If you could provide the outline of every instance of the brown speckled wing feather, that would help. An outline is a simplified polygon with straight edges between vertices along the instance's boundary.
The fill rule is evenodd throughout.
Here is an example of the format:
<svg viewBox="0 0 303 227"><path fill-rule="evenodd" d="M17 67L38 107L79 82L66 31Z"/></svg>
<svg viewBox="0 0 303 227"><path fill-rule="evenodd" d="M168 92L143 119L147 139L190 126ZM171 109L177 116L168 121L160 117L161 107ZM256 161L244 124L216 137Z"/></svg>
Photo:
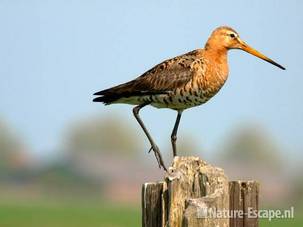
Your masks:
<svg viewBox="0 0 303 227"><path fill-rule="evenodd" d="M97 97L94 101L99 101L109 103L123 97L139 96L146 95L168 93L178 88L179 87L183 86L191 80L193 76L193 73L191 69L192 64L195 60L197 51L193 51L188 53L165 61L155 66L151 69L139 77L129 82L119 85L115 87L98 92L93 95L101 95L101 97Z"/></svg>
<svg viewBox="0 0 303 227"><path fill-rule="evenodd" d="M159 91L167 92L171 91L179 87L184 85L192 79L193 74L191 69L191 65L195 59L194 55L190 53L170 59L163 62L157 65L133 81L134 82L133 86L134 90L150 91L161 92Z"/></svg>

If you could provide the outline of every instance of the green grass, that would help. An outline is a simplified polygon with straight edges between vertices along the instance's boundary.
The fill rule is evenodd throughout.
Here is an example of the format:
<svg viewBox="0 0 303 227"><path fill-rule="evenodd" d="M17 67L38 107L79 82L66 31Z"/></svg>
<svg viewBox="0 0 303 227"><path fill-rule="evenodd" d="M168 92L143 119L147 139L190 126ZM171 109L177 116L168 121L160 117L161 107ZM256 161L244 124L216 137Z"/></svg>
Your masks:
<svg viewBox="0 0 303 227"><path fill-rule="evenodd" d="M263 227L296 227L303 226L303 219L301 215L300 217L296 217L293 219L279 219L270 221L266 220L261 220L260 222L260 226Z"/></svg>
<svg viewBox="0 0 303 227"><path fill-rule="evenodd" d="M117 206L106 204L94 205L96 204L78 203L62 203L36 202L29 205L22 203L6 203L4 204L0 203L0 226L3 227L87 227L85 226L94 227L132 227L141 226L140 211L138 207L122 205Z"/></svg>
<svg viewBox="0 0 303 227"><path fill-rule="evenodd" d="M137 227L141 226L141 214L139 205L135 206L136 205L129 206L124 204L116 205L111 204L100 201L67 201L53 202L48 200L30 201L17 201L3 200L0 200L0 226L3 227L88 227ZM260 220L260 227L280 227L285 226L292 227L303 226L303 217L296 213L296 219L273 220L270 222L267 220Z"/></svg>

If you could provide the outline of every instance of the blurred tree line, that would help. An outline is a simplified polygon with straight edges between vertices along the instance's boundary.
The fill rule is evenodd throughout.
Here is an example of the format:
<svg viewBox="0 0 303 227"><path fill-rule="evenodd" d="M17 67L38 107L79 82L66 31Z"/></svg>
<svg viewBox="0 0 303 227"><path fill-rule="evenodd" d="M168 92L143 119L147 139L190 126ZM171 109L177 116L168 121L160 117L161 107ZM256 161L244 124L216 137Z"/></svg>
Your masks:
<svg viewBox="0 0 303 227"><path fill-rule="evenodd" d="M113 153L119 154L125 156L134 155L142 149L141 136L137 134L135 129L127 122L122 120L121 121L122 117L114 116L107 116L103 117L95 117L81 121L78 121L74 124L68 129L66 145L67 145L67 150L73 152L92 152Z"/></svg>
<svg viewBox="0 0 303 227"><path fill-rule="evenodd" d="M22 159L22 148L23 148L21 140L16 135L12 129L12 128L8 126L8 125L4 120L0 119L0 176L4 177L6 173L10 170L17 168L20 161L21 163Z"/></svg>
<svg viewBox="0 0 303 227"><path fill-rule="evenodd" d="M259 126L248 126L248 125L237 129L232 132L226 140L225 144L220 148L219 155L223 160L241 163L245 163L246 165L265 166L268 168L274 169L282 165L282 152L279 146L276 142L266 130Z"/></svg>
<svg viewBox="0 0 303 227"><path fill-rule="evenodd" d="M25 148L21 139L8 124L0 119L0 184L8 183L7 179L13 179L25 183L35 184L47 192L72 193L79 193L100 194L102 189L102 184L107 181L97 180L81 172L70 159L74 155L81 153L88 155L101 153L105 155L110 154L116 154L123 157L133 157L139 154L143 154L148 148L147 142L141 131L136 129L130 124L122 120L123 118L112 115L101 117L93 117L77 121L67 128L64 140L64 150L67 155L63 155L65 158L41 165L35 165L35 161L31 162L20 162L20 160L30 159L30 155ZM243 162L248 167L258 168L262 166L278 174L284 169L283 160L287 152L281 150L281 147L271 138L270 134L260 127L249 127L245 126L232 131L234 132L226 136L225 143L221 143L216 156L223 162L236 166ZM198 149L199 144L194 137L180 133L181 137L178 141L179 151L181 155L199 155ZM289 174L295 179L291 179L293 183L293 197L298 201L302 201L303 181L301 176L298 172ZM167 150L171 151L170 143L167 144Z"/></svg>

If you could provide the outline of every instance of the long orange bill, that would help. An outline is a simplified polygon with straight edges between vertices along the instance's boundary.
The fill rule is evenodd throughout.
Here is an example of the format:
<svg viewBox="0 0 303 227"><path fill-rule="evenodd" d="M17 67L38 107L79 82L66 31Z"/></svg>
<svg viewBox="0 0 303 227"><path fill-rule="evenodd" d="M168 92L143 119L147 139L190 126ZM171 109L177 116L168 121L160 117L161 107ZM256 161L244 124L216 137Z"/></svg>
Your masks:
<svg viewBox="0 0 303 227"><path fill-rule="evenodd" d="M251 47L241 40L240 42L241 44L240 50L241 49L251 54L268 62L278 67L283 70L285 70L285 67L282 66L271 59L267 57L261 53Z"/></svg>

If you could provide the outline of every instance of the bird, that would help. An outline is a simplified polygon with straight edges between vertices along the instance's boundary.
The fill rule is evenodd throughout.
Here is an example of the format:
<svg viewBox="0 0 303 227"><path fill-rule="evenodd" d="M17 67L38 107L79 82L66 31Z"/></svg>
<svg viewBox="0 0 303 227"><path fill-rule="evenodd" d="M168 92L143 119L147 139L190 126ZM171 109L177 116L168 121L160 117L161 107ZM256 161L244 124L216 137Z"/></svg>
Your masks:
<svg viewBox="0 0 303 227"><path fill-rule="evenodd" d="M138 77L130 81L95 93L94 102L100 102L106 105L115 104L126 104L135 105L133 112L134 116L144 132L149 141L151 147L149 151L153 151L158 163L159 167L167 171L159 148L150 134L140 116L139 113L142 108L150 105L157 108L168 108L177 111L177 117L171 135L171 140L173 156L177 156L177 148L176 144L177 138L177 133L182 114L184 110L201 105L205 103L218 93L227 80L229 72L228 61L228 51L232 49L237 49L242 50L276 66L284 71L286 69L282 66L251 47L242 40L237 32L232 28L228 26L221 26L213 30L204 47L200 48L164 61L156 65Z"/></svg>

